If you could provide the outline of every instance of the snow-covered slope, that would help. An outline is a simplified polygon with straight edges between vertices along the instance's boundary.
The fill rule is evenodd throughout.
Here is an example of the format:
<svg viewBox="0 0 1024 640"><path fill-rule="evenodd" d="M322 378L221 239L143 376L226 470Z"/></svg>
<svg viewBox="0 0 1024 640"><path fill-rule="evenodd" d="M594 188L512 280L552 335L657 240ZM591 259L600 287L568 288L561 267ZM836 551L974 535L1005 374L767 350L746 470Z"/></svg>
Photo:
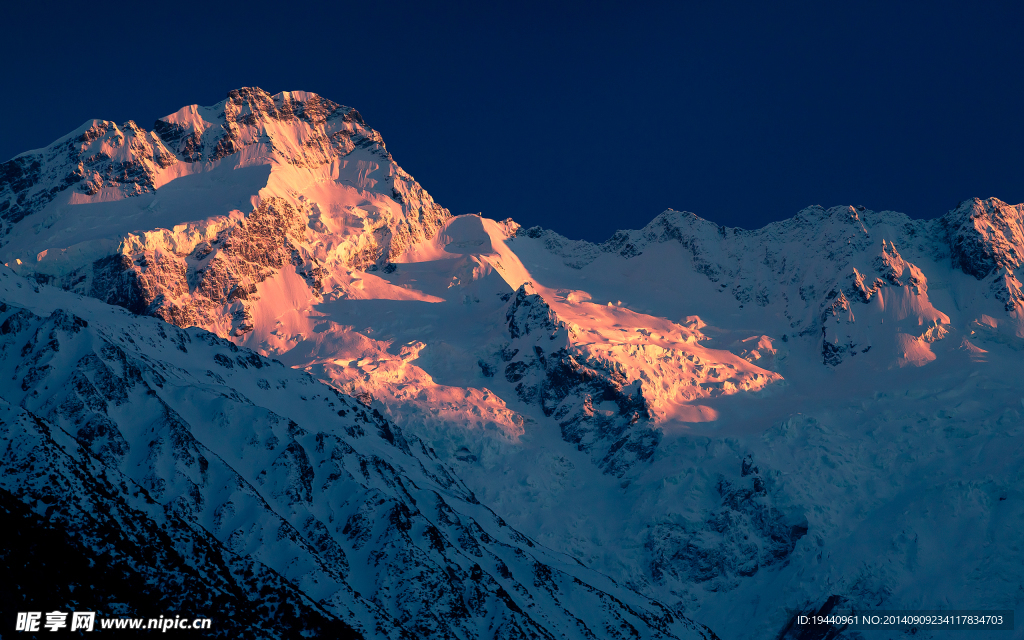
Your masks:
<svg viewBox="0 0 1024 640"><path fill-rule="evenodd" d="M614 276L596 285L602 294L626 294L621 276L635 277L664 259L679 267L664 270L654 285L664 292L690 293L688 311L718 306L717 297L732 298L725 307L738 316L757 318L757 323L781 336L824 336L820 344L823 362L834 365L874 345L868 324L899 323L881 334L907 333L929 343L949 322L948 313L935 308L929 296L929 278L938 278L943 302L976 312L969 322L987 314L1005 336L1023 336L1015 272L1019 264L1022 205L1012 207L996 199L965 201L941 218L925 221L888 211L878 213L854 207L807 208L792 218L752 231L718 226L691 214L667 210L640 231L621 231L601 246L569 241L555 233L538 228L523 231L524 247L516 251L528 262L554 255L579 275L567 275L565 282L575 283L588 272L619 264ZM903 365L921 360L913 353L927 347L887 342L882 347L888 364ZM664 310L681 308L681 296L647 296ZM840 319L859 328L842 330L828 321ZM856 322L858 309L870 322ZM922 329L909 331L908 322ZM692 273L704 276L693 282Z"/></svg>
<svg viewBox="0 0 1024 640"><path fill-rule="evenodd" d="M56 523L81 550L106 555L124 584L141 581L147 593L127 605L134 610L152 599L216 618L220 635L278 637L299 632L377 637L567 637L711 638L708 631L519 533L484 505L419 438L409 437L374 411L301 373L198 329L183 330L81 297L32 284L4 269L0 273L2 368L2 495L22 519L41 529L40 517ZM75 590L47 608L81 603L111 615L113 603ZM20 597L35 603L40 594L20 592Z"/></svg>
<svg viewBox="0 0 1024 640"><path fill-rule="evenodd" d="M1013 296L1021 209L994 200L969 200L936 221L913 221L900 214L844 208L804 210L794 218L754 231L722 228L689 214L666 212L641 231L620 232L603 246L572 242L543 229L523 230L510 244L526 268L543 274L549 288L586 289L590 297L665 318L699 314L708 343L761 362L785 379L757 397L731 396L704 401L714 418L675 429L669 423L649 465L632 471L622 492L602 491L603 512L617 513L623 523L609 531L588 511L598 492L583 498L575 474L529 472L534 486L560 496L547 502L557 517L522 516L531 531L615 575L626 576L639 591L658 595L727 637L756 638L779 634L795 610L814 611L824 606L891 609L999 608L1020 610L1024 575L1013 539L1024 512L1017 494L1024 446L1021 411L1024 385L1020 380L1020 317ZM502 491L477 493L501 504Z"/></svg>
<svg viewBox="0 0 1024 640"><path fill-rule="evenodd" d="M470 214L452 219L434 239L415 245L399 259L394 272L373 276L374 284L357 289L338 289L316 310L323 314L319 337L285 355L292 363L315 366L317 375L345 388L381 399L393 417L418 427L464 421L457 409L436 420L431 417L442 406L472 402L472 420L514 441L534 414L557 422L562 438L591 453L600 467L619 476L637 460L647 460L661 435L652 424L708 419L713 413L701 402L707 398L758 391L782 378L730 352L704 347L699 318L691 318L682 325L615 306L593 304L586 293L542 287L509 247L508 227ZM357 342L350 338L353 331L362 338ZM404 300L391 292L407 292Z"/></svg>
<svg viewBox="0 0 1024 640"><path fill-rule="evenodd" d="M186 107L148 131L94 120L49 147L11 159L0 172L0 257L20 275L169 322L116 315L145 335L128 333L167 390L145 376L126 413L81 413L63 381L55 388L46 377L81 375L95 387L99 366L69 343L55 365L11 342L10 424L31 419L89 448L99 463L191 514L222 556L232 553L292 586L279 607L346 621L363 634L400 629L427 636L478 637L577 633L570 616L615 627L621 618L648 635L690 633L668 621L658 602L731 638L778 637L795 614L831 606L885 609L994 608L1024 610L1024 568L1014 536L1024 517L1022 399L1024 206L972 198L932 221L856 207L812 207L756 231L721 227L690 213L667 210L641 230L621 231L601 245L474 215L450 216L401 170L357 112L311 94L242 89L214 107ZM165 403L216 458L217 486L187 464L170 476L166 450L148 443L174 440L160 418ZM261 507L223 488L237 475L266 502ZM53 307L32 310L31 331L51 331ZM490 596L467 596L476 563ZM530 562L558 568L556 593ZM269 542L275 517L297 532ZM342 431L320 444L315 435L340 418ZM634 614L615 607L581 583L611 594ZM345 570L314 539L343 551ZM327 474L303 485L304 465ZM466 526L484 553L467 550ZM407 561L431 578L411 580ZM233 539L242 510L248 530ZM500 605L504 592L523 613ZM237 515L215 515L229 501ZM151 515L154 528L177 525Z"/></svg>
<svg viewBox="0 0 1024 640"><path fill-rule="evenodd" d="M474 216L457 217L434 239L414 246L372 287L342 291L320 308L326 321L375 341L379 349L330 361L328 348L310 371L378 399L382 408L457 462L469 487L540 539L714 627L723 637L762 638L782 633L794 612L818 610L828 603L861 608L1019 608L1024 573L1014 561L992 576L987 568L1014 554L1010 523L1024 516L1024 504L1012 497L1022 453L1017 316L1002 302L989 274L980 280L953 262L948 222L988 206L1008 217L1018 209L972 200L935 223L847 208L805 210L794 219L752 232L719 228L689 215L669 212L640 232L627 232L602 247L565 242L543 229L522 231ZM458 414L457 401L436 414L427 382L477 391L494 406L523 418L489 430L478 401ZM387 284L420 293L420 301L373 298Z"/></svg>

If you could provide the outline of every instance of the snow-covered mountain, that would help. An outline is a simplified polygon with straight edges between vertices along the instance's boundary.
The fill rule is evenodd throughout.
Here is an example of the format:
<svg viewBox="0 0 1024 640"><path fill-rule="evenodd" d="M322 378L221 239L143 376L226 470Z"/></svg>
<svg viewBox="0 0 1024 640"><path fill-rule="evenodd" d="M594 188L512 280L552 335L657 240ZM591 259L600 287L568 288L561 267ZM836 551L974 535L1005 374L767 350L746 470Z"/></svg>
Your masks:
<svg viewBox="0 0 1024 640"><path fill-rule="evenodd" d="M39 603L39 594L16 589L17 611L31 606L85 608L150 617L140 606L158 604L171 611L191 610L216 618L218 635L238 637L313 635L457 638L588 637L711 638L712 633L522 534L489 509L421 439L406 434L375 411L300 372L196 328L187 331L73 294L34 285L4 269L0 271L2 368L2 494L8 516L25 534L42 530L69 550L104 564L113 603L82 587L93 578L84 566L67 571L58 602Z"/></svg>
<svg viewBox="0 0 1024 640"><path fill-rule="evenodd" d="M70 494L97 506L113 499L94 485L99 476L113 483L119 508L78 509L45 500L47 481L25 481L25 463L14 456L4 498L34 531L43 515L81 533L81 549L100 546L88 513L132 509L150 530L169 531L163 554L204 546L227 570L201 577L212 600L228 592L241 621L260 617L243 595L269 589L313 631L343 622L359 634L428 637L610 637L696 637L761 638L790 634L793 613L830 607L891 609L992 608L1023 610L1024 568L1016 538L1024 513L1021 477L1024 320L1019 278L1024 260L1024 206L973 198L932 221L856 207L812 208L755 231L720 227L691 213L665 211L646 226L595 244L476 215L451 216L398 166L357 112L310 93L241 89L214 107L189 106L145 129L94 120L48 147L17 156L0 170L0 258L13 272L3 277L5 413L9 454L41 449ZM184 574L158 574L124 559L125 576L188 586ZM120 552L126 559L146 543L128 532Z"/></svg>
<svg viewBox="0 0 1024 640"><path fill-rule="evenodd" d="M416 241L432 236L450 215L392 160L377 132L367 127L357 111L301 91L271 96L261 90L244 88L213 107L188 106L158 121L149 133L130 121L122 125L93 119L44 149L25 153L5 163L0 188L0 253L5 263L44 281L177 324L215 327L219 332L242 336L253 329L253 299L261 283L299 277L315 292L322 290L324 277L336 270L386 267L390 257Z"/></svg>

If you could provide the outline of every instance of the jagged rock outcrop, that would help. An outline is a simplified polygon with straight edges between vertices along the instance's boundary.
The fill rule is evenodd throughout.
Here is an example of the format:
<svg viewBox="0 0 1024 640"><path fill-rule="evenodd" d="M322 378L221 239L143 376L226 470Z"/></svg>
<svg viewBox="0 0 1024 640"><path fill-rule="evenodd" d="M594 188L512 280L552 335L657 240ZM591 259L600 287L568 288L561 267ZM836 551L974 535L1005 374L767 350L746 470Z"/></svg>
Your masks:
<svg viewBox="0 0 1024 640"><path fill-rule="evenodd" d="M894 243L882 239L880 252L870 260L870 271L863 273L854 266L843 281L838 282L830 289L821 305L821 351L823 364L835 367L845 360L870 351L874 343L891 337L888 332L883 330L885 321L904 335L902 349L906 357L928 358L930 354L927 345L941 339L948 333L949 317L936 309L929 300L927 280L920 268L902 258ZM856 315L866 315L869 320L858 323Z"/></svg>
<svg viewBox="0 0 1024 640"><path fill-rule="evenodd" d="M33 274L36 281L57 286L125 308L134 313L158 317L179 327L200 326L220 329L228 335L237 336L252 330L253 308L259 300L258 285L286 269L291 269L304 280L313 295L322 294L326 270L316 258L310 257L304 246L304 224L299 210L283 199L267 196L248 216L222 229L208 241L198 243L192 251L183 255L157 248L140 247L131 255L119 254L107 256L58 277L42 273Z"/></svg>
<svg viewBox="0 0 1024 640"><path fill-rule="evenodd" d="M738 585L741 579L755 575L758 571L786 561L793 551L798 540L807 533L807 522L803 518L795 522L773 506L769 493L773 480L770 474L763 475L748 454L742 461L739 475L727 478L720 473L714 486L721 503L718 507L706 513L701 521L696 523L679 523L663 522L652 525L646 532L645 546L650 556L650 573L655 583L671 582L683 588L687 585L699 585L712 591L727 591Z"/></svg>
<svg viewBox="0 0 1024 640"><path fill-rule="evenodd" d="M688 410L686 403L733 393L759 391L782 378L757 366L728 352L700 347L699 319L694 318L690 328L662 321L649 328L642 326L623 329L622 321L645 322L645 318L636 314L618 316L584 300L560 302L559 309L587 326L564 320L529 281L501 298L508 303L504 311L505 338L491 358L481 358L477 363L483 376L507 385L521 402L538 407L545 416L557 422L563 439L589 454L606 473L621 476L638 463L650 461L662 437L660 425L673 420L692 418L699 409Z"/></svg>
<svg viewBox="0 0 1024 640"><path fill-rule="evenodd" d="M964 202L941 218L942 227L946 234L953 266L978 279L987 281L992 295L1003 304L1006 311L1012 314L1020 311L1024 302L1021 292L1021 284L1015 272L1024 262L1024 205L1011 206L995 198L984 200L974 198Z"/></svg>
<svg viewBox="0 0 1024 640"><path fill-rule="evenodd" d="M1017 269L1024 261L1024 211L1021 205L1012 206L994 198L984 200L973 198L962 202L940 219L942 227L947 234L953 266L980 280L984 279L997 269Z"/></svg>
<svg viewBox="0 0 1024 640"><path fill-rule="evenodd" d="M121 126L109 121L90 120L74 131L43 149L24 153L0 165L0 247L5 245L14 226L28 216L41 211L60 194L69 190L82 196L94 196L105 190L111 195L127 197L155 191L162 172L180 161L155 132L147 132L130 120Z"/></svg>
<svg viewBox="0 0 1024 640"><path fill-rule="evenodd" d="M529 284L524 284L512 295L506 313L509 341L500 352L501 367L506 381L514 386L517 395L524 403L539 404L544 414L558 420L563 439L592 454L595 460L606 472L620 476L635 463L649 460L661 438L661 433L653 427L639 381L630 382L621 370L590 360L570 343L575 331L558 317L540 295L532 292Z"/></svg>

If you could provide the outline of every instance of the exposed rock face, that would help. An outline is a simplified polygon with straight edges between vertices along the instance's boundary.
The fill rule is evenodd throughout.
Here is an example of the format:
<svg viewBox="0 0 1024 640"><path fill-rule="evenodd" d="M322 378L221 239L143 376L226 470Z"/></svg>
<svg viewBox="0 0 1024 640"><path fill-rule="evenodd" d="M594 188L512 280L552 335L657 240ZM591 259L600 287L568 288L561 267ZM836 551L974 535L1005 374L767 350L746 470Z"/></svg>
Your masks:
<svg viewBox="0 0 1024 640"><path fill-rule="evenodd" d="M230 335L242 335L252 329L252 307L259 299L257 285L287 268L301 276L314 295L323 294L322 281L326 270L304 247L303 222L296 208L283 199L268 196L247 217L219 231L210 241L198 243L191 252L184 255L157 249L144 249L131 255L117 254L104 257L59 277L38 273L34 276L38 282L55 285L123 307L134 313L155 316L180 327L200 326L224 329Z"/></svg>
<svg viewBox="0 0 1024 640"><path fill-rule="evenodd" d="M90 120L75 131L41 150L28 152L0 165L0 248L6 243L4 237L24 218L43 209L60 194L68 190L87 196L94 196L105 190L116 192L124 198L154 191L161 172L179 161L178 157L165 145L159 136L141 129L131 120L119 127L110 121Z"/></svg>
<svg viewBox="0 0 1024 640"><path fill-rule="evenodd" d="M980 280L988 280L990 293L1002 303L1007 312L1016 313L1020 311L1024 302L1021 292L1021 284L1015 272L1024 264L1024 205L1011 206L995 198L984 200L975 198L964 202L941 218L942 227L947 235L953 266Z"/></svg>
<svg viewBox="0 0 1024 640"><path fill-rule="evenodd" d="M1024 212L1021 205L1012 206L993 198L985 200L974 198L963 202L940 219L942 227L947 234L953 266L980 280L988 276L995 270L1000 268L1017 269L1024 261Z"/></svg>
<svg viewBox="0 0 1024 640"><path fill-rule="evenodd" d="M313 130L314 134L301 151L308 155L289 158L293 162L308 162L316 166L329 162L332 157L349 153L359 144L366 147L381 143L379 134L371 130L366 133L343 129L327 137L319 128L329 120L337 118L360 125L366 124L359 113L353 109L336 104L315 94L287 92L273 96L258 88L243 88L230 91L227 100L212 108L216 118L212 122L204 120L207 109L194 106L185 108L173 115L157 120L153 129L185 162L216 160L238 152L251 145L266 143L274 144L272 135L253 135L253 129L259 129L261 120L272 120L281 123L300 121ZM375 149L382 158L390 159L382 145Z"/></svg>
<svg viewBox="0 0 1024 640"><path fill-rule="evenodd" d="M900 327L908 339L918 343L920 357L925 357L926 345L944 337L948 332L949 318L933 306L928 298L928 282L920 268L902 258L894 243L882 239L881 250L870 262L870 271L863 273L854 266L844 280L836 283L825 296L820 320L822 336L821 351L823 364L836 367L846 359L870 351L875 341L882 339L885 333L878 330L886 319ZM871 320L857 324L856 314L867 315ZM898 308L897 314L885 313L886 306Z"/></svg>
<svg viewBox="0 0 1024 640"><path fill-rule="evenodd" d="M799 539L807 533L807 520L790 523L784 514L772 505L769 493L770 476L763 476L749 455L742 462L740 475L728 479L720 474L715 487L721 505L708 513L702 522L690 524L658 523L648 528L645 545L651 557L650 573L655 583L671 582L679 587L694 583L712 591L727 591L736 586L742 578L755 575L759 570L786 561Z"/></svg>
<svg viewBox="0 0 1024 640"><path fill-rule="evenodd" d="M506 315L510 341L500 352L506 382L515 385L516 394L523 402L539 404L544 414L558 420L563 439L578 446L581 451L589 451L605 472L620 476L635 463L650 460L662 434L651 426L648 408L642 394L642 386L637 382L632 383L609 363L591 361L571 345L570 338L575 332L560 320L540 295L529 292L530 284L523 284L512 296Z"/></svg>

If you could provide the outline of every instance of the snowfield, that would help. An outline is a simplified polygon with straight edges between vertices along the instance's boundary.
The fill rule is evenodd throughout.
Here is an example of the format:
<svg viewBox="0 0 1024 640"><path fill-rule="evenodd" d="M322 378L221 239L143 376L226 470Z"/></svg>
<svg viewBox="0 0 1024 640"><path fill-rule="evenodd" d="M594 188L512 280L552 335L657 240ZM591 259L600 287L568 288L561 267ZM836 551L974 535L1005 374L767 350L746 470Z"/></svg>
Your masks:
<svg viewBox="0 0 1024 640"><path fill-rule="evenodd" d="M280 638L258 605L269 591L279 595L269 606L308 621L307 632L384 637L659 637L744 639L802 637L790 624L795 614L831 610L1024 609L1024 568L1019 533L1024 525L1024 381L1019 374L1024 340L1024 206L971 198L931 221L855 207L810 207L756 231L722 227L690 213L666 210L645 226L594 244L476 214L453 216L402 170L358 112L305 91L276 94L245 88L212 107L187 106L147 130L94 119L51 145L4 162L0 178L0 355L5 498L30 530L43 515L79 537L79 551L103 546L97 523L134 508L163 539L140 535L113 545L124 573L186 595L192 583L131 560L135 548L174 552L198 572L211 604L230 597L239 626ZM1004 632L917 631L917 637L1007 637ZM207 576L208 554L223 558L224 572Z"/></svg>

